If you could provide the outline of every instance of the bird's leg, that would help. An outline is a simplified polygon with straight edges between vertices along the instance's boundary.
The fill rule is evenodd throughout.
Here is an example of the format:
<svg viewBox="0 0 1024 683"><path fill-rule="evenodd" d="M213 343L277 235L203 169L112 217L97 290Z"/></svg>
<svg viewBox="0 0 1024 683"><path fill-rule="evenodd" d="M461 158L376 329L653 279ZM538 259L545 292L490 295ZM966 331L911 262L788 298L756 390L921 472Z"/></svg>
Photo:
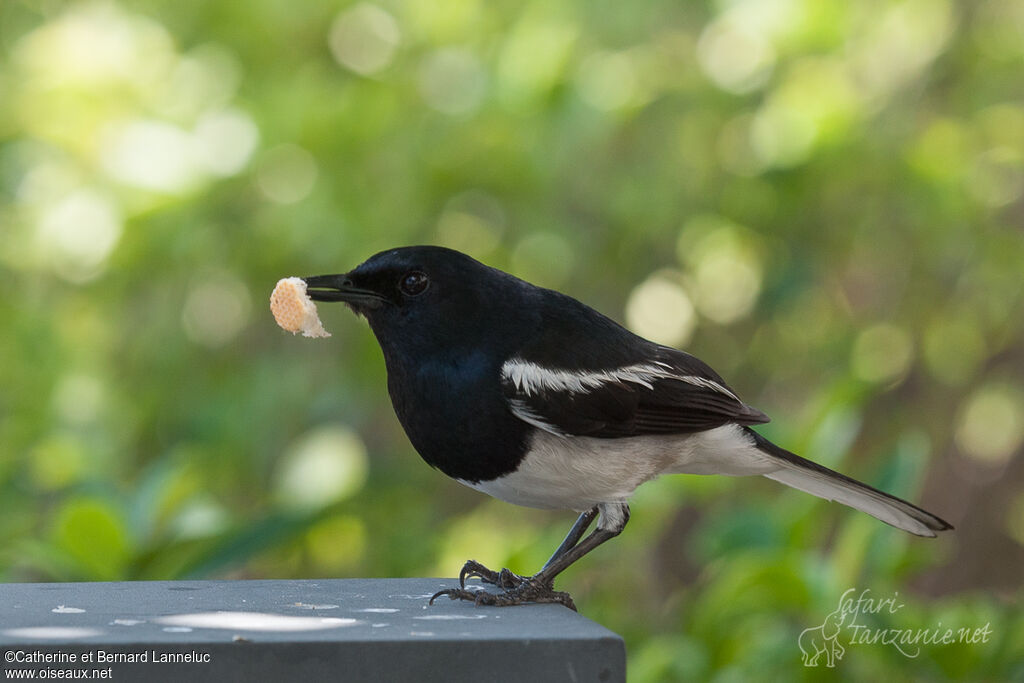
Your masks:
<svg viewBox="0 0 1024 683"><path fill-rule="evenodd" d="M621 533L629 519L629 509L626 503L610 503L601 505L582 514L555 553L538 573L527 579L522 578L517 585L497 594L483 591L472 592L462 588L441 590L432 597L430 603L444 594L450 598L471 601L479 605L509 606L531 602L546 603L558 603L575 610L575 605L570 594L553 590L553 582L557 575L598 546ZM579 539L593 520L598 510L602 514L597 528L581 542Z"/></svg>
<svg viewBox="0 0 1024 683"><path fill-rule="evenodd" d="M577 544L599 513L599 508L596 506L580 514L576 521L562 542L545 564L543 568L547 568L559 557L577 545Z"/></svg>
<svg viewBox="0 0 1024 683"><path fill-rule="evenodd" d="M504 567L499 573L494 571L474 560L468 560L461 570L459 576L460 587L465 588L466 580L470 578L478 578L483 582L492 584L506 590L514 588L529 578L518 575ZM597 506L580 514L580 515L560 545L545 564L545 569L560 556L576 545L598 514Z"/></svg>
<svg viewBox="0 0 1024 683"><path fill-rule="evenodd" d="M531 577L530 582L541 582L549 587L553 585L555 577L585 555L608 540L620 534L627 524L630 514L628 505L624 503L598 505L601 517L597 527L589 536L560 553L557 551L538 573ZM564 541L559 550L566 546ZM586 527L579 532L581 536Z"/></svg>

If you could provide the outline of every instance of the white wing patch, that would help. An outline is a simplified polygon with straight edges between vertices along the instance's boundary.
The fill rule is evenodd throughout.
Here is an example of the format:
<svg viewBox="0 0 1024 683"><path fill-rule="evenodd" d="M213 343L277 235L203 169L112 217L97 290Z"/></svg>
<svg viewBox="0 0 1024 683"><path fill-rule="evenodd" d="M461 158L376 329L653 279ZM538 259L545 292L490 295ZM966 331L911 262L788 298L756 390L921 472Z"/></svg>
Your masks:
<svg viewBox="0 0 1024 683"><path fill-rule="evenodd" d="M525 422L557 436L566 437L570 436L545 420L528 406L525 402L519 399L511 399L509 403L512 413Z"/></svg>
<svg viewBox="0 0 1024 683"><path fill-rule="evenodd" d="M703 377L690 375L684 376L676 376L676 379L693 385L709 389L725 395L739 402L741 401L736 395L717 382Z"/></svg>
<svg viewBox="0 0 1024 683"><path fill-rule="evenodd" d="M601 371L575 371L551 369L517 358L506 361L502 368L502 377L528 396L545 391L567 391L571 393L585 393L609 383L634 383L653 390L653 381L660 379L672 379L718 392L739 402L739 398L719 383L700 376L680 374L669 365L661 362L635 364Z"/></svg>

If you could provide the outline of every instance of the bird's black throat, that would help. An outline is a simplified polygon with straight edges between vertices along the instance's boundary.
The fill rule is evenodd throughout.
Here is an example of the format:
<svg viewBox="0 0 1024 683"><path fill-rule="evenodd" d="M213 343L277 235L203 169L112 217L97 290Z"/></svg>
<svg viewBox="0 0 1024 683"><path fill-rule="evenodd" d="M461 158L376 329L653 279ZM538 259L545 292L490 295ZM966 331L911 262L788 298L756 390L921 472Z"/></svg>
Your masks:
<svg viewBox="0 0 1024 683"><path fill-rule="evenodd" d="M509 413L497 379L501 366L482 352L446 353L442 356L412 359L383 344L388 375L388 388L396 414L412 444L424 460L450 477L470 482L488 481L514 471L527 452L531 427Z"/></svg>

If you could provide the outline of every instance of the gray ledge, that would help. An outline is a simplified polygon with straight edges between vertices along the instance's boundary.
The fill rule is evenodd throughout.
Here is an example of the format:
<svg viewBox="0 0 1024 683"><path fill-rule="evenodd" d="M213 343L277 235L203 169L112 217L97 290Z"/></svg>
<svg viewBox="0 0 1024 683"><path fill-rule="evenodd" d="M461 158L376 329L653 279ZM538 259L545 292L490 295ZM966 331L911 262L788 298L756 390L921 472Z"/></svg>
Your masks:
<svg viewBox="0 0 1024 683"><path fill-rule="evenodd" d="M428 608L427 600L434 591L454 585L451 579L336 579L332 580L198 581L23 584L0 584L0 668L8 679L13 670L36 670L34 678L169 681L335 680L344 681L530 681L605 681L612 683L625 680L625 650L621 637L563 606L545 604L493 609L442 598Z"/></svg>

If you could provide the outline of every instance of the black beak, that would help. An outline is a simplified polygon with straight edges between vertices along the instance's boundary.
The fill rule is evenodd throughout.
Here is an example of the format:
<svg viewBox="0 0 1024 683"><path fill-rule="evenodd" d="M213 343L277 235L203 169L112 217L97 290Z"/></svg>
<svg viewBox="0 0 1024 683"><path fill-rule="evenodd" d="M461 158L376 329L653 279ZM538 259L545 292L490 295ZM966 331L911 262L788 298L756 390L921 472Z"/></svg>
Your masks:
<svg viewBox="0 0 1024 683"><path fill-rule="evenodd" d="M383 296L374 291L355 287L351 279L346 275L322 275L301 278L307 283L307 295L315 301L334 302L345 302L357 307L373 309L380 307L386 300Z"/></svg>

